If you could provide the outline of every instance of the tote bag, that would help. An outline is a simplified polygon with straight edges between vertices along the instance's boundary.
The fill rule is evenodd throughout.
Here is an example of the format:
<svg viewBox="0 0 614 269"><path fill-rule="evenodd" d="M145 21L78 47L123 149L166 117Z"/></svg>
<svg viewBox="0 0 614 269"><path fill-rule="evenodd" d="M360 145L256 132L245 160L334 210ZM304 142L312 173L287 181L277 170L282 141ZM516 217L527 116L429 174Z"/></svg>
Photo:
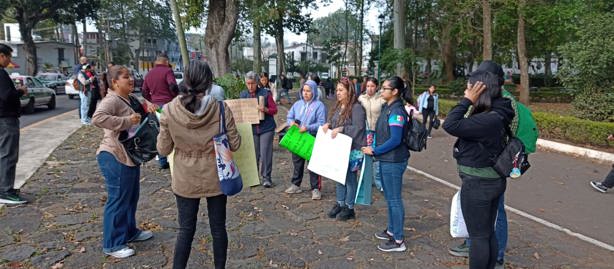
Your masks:
<svg viewBox="0 0 614 269"><path fill-rule="evenodd" d="M219 100L220 112L220 134L214 136L213 140L216 157L216 164L222 192L227 196L231 196L237 194L242 190L243 186L242 178L237 165L232 159L232 154L226 132L224 107L224 103Z"/></svg>
<svg viewBox="0 0 614 269"><path fill-rule="evenodd" d="M450 233L452 237L457 238L467 238L469 237L466 225L464 219L461 207L460 196L460 189L453 197L452 199L450 217Z"/></svg>

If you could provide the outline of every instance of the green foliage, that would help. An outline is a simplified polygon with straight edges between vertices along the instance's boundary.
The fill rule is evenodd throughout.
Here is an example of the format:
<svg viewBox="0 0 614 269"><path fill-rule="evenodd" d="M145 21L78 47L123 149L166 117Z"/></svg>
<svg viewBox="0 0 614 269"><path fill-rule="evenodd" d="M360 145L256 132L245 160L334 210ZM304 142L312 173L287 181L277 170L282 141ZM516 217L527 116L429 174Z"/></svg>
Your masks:
<svg viewBox="0 0 614 269"><path fill-rule="evenodd" d="M453 100L439 99L439 113L441 117L445 117L449 112L458 102L459 101Z"/></svg>
<svg viewBox="0 0 614 269"><path fill-rule="evenodd" d="M385 51L382 51L381 68L383 74L396 74L396 68L397 64L401 64L405 66L407 70L412 70L412 63L415 63L415 56L411 49L394 49L390 48Z"/></svg>
<svg viewBox="0 0 614 269"><path fill-rule="evenodd" d="M607 140L608 135L614 133L614 123L610 122L599 122L584 120L569 116L562 116L555 114L540 112L534 112L533 114L537 122L538 127L540 131L540 137L547 139L555 139L573 142L573 143L586 144L597 146L601 146L610 147L614 146L614 142Z"/></svg>
<svg viewBox="0 0 614 269"><path fill-rule="evenodd" d="M574 107L578 112L581 118L599 121L605 121L614 122L614 88L610 88L608 93L601 91L594 91L586 90L576 96L572 103Z"/></svg>
<svg viewBox="0 0 614 269"><path fill-rule="evenodd" d="M246 89L245 83L242 78L238 78L234 75L229 73L223 76L215 78L215 83L223 88L225 92L225 99L238 99L241 91Z"/></svg>

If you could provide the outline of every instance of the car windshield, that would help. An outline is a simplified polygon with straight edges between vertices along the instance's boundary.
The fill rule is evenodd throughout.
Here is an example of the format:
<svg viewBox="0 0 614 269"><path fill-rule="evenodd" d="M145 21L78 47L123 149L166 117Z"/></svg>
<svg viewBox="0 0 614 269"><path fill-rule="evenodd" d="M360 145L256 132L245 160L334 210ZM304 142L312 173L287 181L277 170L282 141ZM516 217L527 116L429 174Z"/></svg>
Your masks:
<svg viewBox="0 0 614 269"><path fill-rule="evenodd" d="M38 75L36 78L43 80L47 80L48 81L52 80L56 80L57 76L53 74L40 74L42 75Z"/></svg>

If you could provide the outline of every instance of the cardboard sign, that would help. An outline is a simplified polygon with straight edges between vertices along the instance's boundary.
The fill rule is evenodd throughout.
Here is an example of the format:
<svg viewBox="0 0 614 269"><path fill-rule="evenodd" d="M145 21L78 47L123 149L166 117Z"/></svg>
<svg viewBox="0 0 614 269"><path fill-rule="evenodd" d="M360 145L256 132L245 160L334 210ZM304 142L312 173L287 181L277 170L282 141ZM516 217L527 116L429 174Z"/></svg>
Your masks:
<svg viewBox="0 0 614 269"><path fill-rule="evenodd" d="M237 165L241 174L244 186L255 186L260 184L259 176L257 167L255 149L252 128L251 124L247 123L237 123L236 126L240 136L241 136L241 145L239 149L235 152L233 152L233 159Z"/></svg>
<svg viewBox="0 0 614 269"><path fill-rule="evenodd" d="M301 133L297 126L293 125L287 131L279 143L280 146L287 149L291 152L297 155L306 160L310 160L311 158L313 148L315 141L315 137L308 133L307 132Z"/></svg>
<svg viewBox="0 0 614 269"><path fill-rule="evenodd" d="M315 141L310 161L308 167L309 170L317 174L345 185L346 176L348 168L352 141L352 138L343 134L337 134L336 138L333 139L331 135L333 131L329 130L325 135L321 127L319 127Z"/></svg>
<svg viewBox="0 0 614 269"><path fill-rule="evenodd" d="M237 123L243 123L258 124L260 121L258 106L258 101L254 98L248 98L246 99L233 99L224 101L228 106L232 112L236 124Z"/></svg>

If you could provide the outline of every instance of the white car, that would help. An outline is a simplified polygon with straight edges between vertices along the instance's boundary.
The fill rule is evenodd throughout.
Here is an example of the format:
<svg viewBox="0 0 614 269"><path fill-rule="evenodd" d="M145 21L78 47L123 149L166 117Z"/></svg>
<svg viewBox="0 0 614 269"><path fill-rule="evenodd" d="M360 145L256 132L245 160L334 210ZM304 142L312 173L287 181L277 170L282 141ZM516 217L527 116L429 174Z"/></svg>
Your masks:
<svg viewBox="0 0 614 269"><path fill-rule="evenodd" d="M79 91L76 90L73 86L73 82L76 78L75 74L74 76L73 74L67 81L66 79L65 88L65 94L68 95L69 99L74 99L75 97L79 98Z"/></svg>
<svg viewBox="0 0 614 269"><path fill-rule="evenodd" d="M178 86L183 80L184 76L183 72L174 72L174 75Z"/></svg>

